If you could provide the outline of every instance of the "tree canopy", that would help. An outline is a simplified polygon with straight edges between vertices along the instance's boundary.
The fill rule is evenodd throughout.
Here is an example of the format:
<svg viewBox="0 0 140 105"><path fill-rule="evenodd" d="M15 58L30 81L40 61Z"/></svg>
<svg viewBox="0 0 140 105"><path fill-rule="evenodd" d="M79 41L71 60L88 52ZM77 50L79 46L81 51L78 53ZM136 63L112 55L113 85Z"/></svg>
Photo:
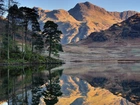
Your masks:
<svg viewBox="0 0 140 105"><path fill-rule="evenodd" d="M48 47L49 53L49 57L51 57L51 53L53 53L55 56L57 54L59 49L58 48L58 47L60 43L60 35L63 33L59 30L58 29L58 25L52 21L47 21L45 24L43 29L44 29L42 33L45 39L45 43Z"/></svg>

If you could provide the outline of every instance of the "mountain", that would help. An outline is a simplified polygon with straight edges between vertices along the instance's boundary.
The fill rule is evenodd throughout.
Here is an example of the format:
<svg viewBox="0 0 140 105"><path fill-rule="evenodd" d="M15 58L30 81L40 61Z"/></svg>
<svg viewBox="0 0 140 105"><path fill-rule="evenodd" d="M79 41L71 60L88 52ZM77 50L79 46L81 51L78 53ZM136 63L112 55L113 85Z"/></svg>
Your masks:
<svg viewBox="0 0 140 105"><path fill-rule="evenodd" d="M115 20L117 23L119 19L109 13L109 12L102 8L92 4L90 2L86 2L84 3L79 3L73 8L68 11L76 20L81 21L92 21L96 23L101 20L105 20L104 21L105 22L109 23L107 21L109 20L111 23L113 20L113 24ZM108 20L106 19L107 17L108 19ZM103 25L103 21L100 22L102 22ZM100 23L98 23L100 24L102 24Z"/></svg>
<svg viewBox="0 0 140 105"><path fill-rule="evenodd" d="M76 6L68 11L62 9L49 11L50 10L44 10L40 8L36 7L35 8L37 11L40 17L39 16L39 21L42 29L44 24L47 20L51 20L53 21L59 25L59 29L61 30L63 34L61 37L62 40L61 41L62 44L68 44L66 43L76 42L87 37L91 32L99 32L100 30L104 30L110 27L111 25L126 19L131 16L135 14L137 12L133 11L115 12L109 12L102 8L92 4L89 2L83 2L85 3L80 3L76 4Z"/></svg>
<svg viewBox="0 0 140 105"><path fill-rule="evenodd" d="M83 40L80 42L78 43L85 44L92 44L94 42L111 42L108 44L113 45L117 44L124 45L129 45L127 44L131 41L132 42L133 40L130 39L135 39L134 42L130 44L137 45L136 42L137 44L136 40L139 41L140 35L140 13L138 13L134 15L123 21L119 23L113 24L109 29L99 32L94 32L89 35L85 40Z"/></svg>
<svg viewBox="0 0 140 105"><path fill-rule="evenodd" d="M40 17L39 20L41 27L42 30L43 28L43 26L45 22L49 20L53 21L59 25L59 28L63 33L62 37L61 35L62 40L61 41L63 44L70 43L73 38L78 32L79 28L81 25L81 23L74 18L66 11L61 9L59 10L48 11L47 9L47 11L40 8L34 8L37 10Z"/></svg>

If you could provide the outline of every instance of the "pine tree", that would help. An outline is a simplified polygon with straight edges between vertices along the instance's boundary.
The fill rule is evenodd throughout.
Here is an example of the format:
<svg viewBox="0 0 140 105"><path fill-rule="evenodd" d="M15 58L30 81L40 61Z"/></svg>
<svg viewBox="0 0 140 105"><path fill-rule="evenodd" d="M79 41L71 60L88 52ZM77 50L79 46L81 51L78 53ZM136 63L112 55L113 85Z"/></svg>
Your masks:
<svg viewBox="0 0 140 105"><path fill-rule="evenodd" d="M17 46L15 42L16 42L15 37L15 35L18 29L18 25L20 24L19 21L21 17L20 18L20 14L21 12L19 10L17 5L15 4L9 8L9 15L8 13L9 21L9 25L11 26L9 26L11 30L10 31L10 36L8 37L11 37L13 41L13 46L12 47L15 53L16 51L17 53Z"/></svg>
<svg viewBox="0 0 140 105"><path fill-rule="evenodd" d="M30 21L32 24L32 30L35 31L39 31L40 29L39 22L38 24L37 18L39 17L35 9L33 8L24 7L20 7L19 9L22 13L23 21L23 25L25 29L25 39L24 37L25 41L25 54L27 50L27 37L28 25Z"/></svg>
<svg viewBox="0 0 140 105"><path fill-rule="evenodd" d="M60 44L60 35L63 33L57 29L58 27L59 26L52 21L47 21L44 26L44 29L42 33L43 34L45 39L45 43L48 47L49 53L49 57L51 57L51 53L56 54L58 53L58 49L57 48L58 44Z"/></svg>

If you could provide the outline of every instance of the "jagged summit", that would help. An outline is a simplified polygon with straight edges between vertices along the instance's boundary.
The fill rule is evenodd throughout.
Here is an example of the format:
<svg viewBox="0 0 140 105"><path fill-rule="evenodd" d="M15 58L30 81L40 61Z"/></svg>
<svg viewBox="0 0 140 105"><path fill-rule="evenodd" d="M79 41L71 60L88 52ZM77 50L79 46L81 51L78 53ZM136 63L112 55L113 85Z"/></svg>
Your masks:
<svg viewBox="0 0 140 105"><path fill-rule="evenodd" d="M88 6L93 5L93 4L87 1L83 3Z"/></svg>
<svg viewBox="0 0 140 105"><path fill-rule="evenodd" d="M91 3L87 1L88 2L78 3L76 4L74 8L79 9L77 8L85 10L86 9L94 9L99 10L97 9L101 10L100 9L106 10L102 8ZM73 8L72 7L72 9L73 9Z"/></svg>
<svg viewBox="0 0 140 105"><path fill-rule="evenodd" d="M87 2L83 2L85 3L80 3L76 4L74 8L70 9L68 12L76 19L80 21L84 20L88 20L85 18L88 16L92 17L94 15L99 15L99 13L102 14L106 14L111 15L109 14L108 13L105 9L92 4L93 3Z"/></svg>
<svg viewBox="0 0 140 105"><path fill-rule="evenodd" d="M82 3L86 6L87 6L88 9L94 9L92 10L103 11L101 12L106 11L105 9L98 6L87 1L87 2Z"/></svg>

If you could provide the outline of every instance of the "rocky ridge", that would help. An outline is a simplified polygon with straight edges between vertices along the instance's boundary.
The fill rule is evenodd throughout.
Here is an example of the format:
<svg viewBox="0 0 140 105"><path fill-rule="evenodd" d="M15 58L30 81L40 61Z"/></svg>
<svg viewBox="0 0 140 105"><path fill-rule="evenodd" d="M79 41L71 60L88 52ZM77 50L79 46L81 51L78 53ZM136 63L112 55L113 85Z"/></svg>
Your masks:
<svg viewBox="0 0 140 105"><path fill-rule="evenodd" d="M83 2L85 3L80 3L76 4L76 6L68 11L62 9L58 10L51 10L53 11L46 10L40 9L42 8L35 7L39 15L39 20L41 27L42 30L43 28L43 26L46 21L51 20L58 24L59 25L59 29L61 30L63 34L61 37L61 43L64 44L70 43L72 42L76 42L82 39L84 39L92 32L99 32L100 30L104 30L110 27L111 25L126 19L131 16L135 14L137 12L133 11L117 12L109 12L102 8L92 4L89 2Z"/></svg>
<svg viewBox="0 0 140 105"><path fill-rule="evenodd" d="M120 44L126 44L124 45L130 44L129 42L134 40L131 39L139 40L140 36L140 13L138 13L134 15L123 21L119 23L113 24L109 29L99 32L94 32L89 35L86 39L81 41L81 42L78 43L83 44L89 44L95 42L108 42L112 43L112 45L118 44L122 43ZM135 45L136 43L138 41L135 41Z"/></svg>

